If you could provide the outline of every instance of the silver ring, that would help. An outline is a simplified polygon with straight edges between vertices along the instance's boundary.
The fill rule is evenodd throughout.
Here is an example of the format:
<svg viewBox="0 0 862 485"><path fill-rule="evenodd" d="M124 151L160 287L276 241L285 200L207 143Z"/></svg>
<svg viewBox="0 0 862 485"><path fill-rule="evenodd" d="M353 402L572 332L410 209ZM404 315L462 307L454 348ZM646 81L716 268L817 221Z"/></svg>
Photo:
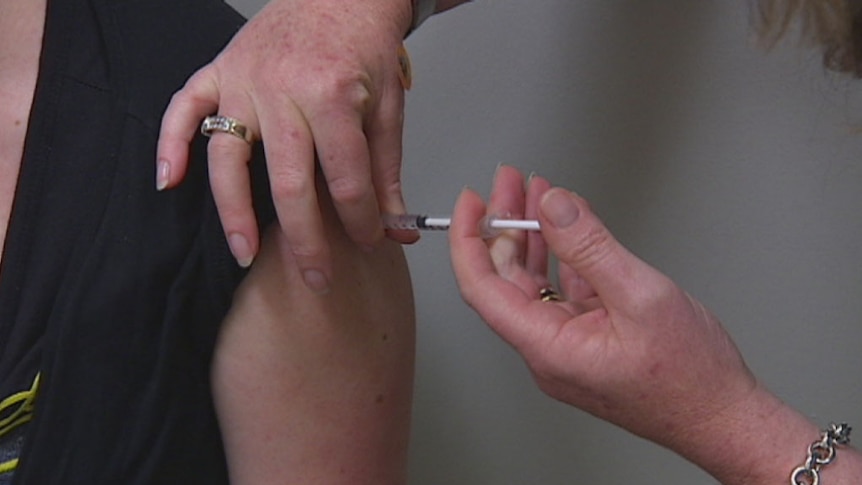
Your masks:
<svg viewBox="0 0 862 485"><path fill-rule="evenodd" d="M231 117L220 115L214 115L212 116L207 116L203 121L201 125L201 133L206 136L211 136L215 132L221 132L230 134L243 140L249 144L253 144L254 138L253 133L249 130L245 124Z"/></svg>

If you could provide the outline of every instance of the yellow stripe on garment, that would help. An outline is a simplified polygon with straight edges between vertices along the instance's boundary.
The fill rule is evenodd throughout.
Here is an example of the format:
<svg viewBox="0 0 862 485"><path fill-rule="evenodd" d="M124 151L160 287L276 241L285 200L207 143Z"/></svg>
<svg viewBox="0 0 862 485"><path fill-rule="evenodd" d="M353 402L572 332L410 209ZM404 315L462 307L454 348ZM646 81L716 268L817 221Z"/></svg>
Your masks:
<svg viewBox="0 0 862 485"><path fill-rule="evenodd" d="M8 473L14 471L17 467L18 463L18 459L17 458L0 463L0 474Z"/></svg>
<svg viewBox="0 0 862 485"><path fill-rule="evenodd" d="M39 384L40 374L37 373L29 390L19 392L8 397L0 401L0 416L4 415L9 410L18 405L18 407L4 418L0 419L0 437L5 435L17 427L31 420ZM3 468L12 462L0 463L0 472L2 472Z"/></svg>

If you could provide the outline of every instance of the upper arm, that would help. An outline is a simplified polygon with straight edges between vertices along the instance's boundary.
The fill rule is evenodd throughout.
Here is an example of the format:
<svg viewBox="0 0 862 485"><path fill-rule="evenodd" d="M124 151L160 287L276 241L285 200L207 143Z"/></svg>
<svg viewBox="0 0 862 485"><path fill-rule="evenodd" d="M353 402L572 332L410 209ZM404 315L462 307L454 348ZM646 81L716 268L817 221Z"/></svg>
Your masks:
<svg viewBox="0 0 862 485"><path fill-rule="evenodd" d="M341 230L330 207L326 209L327 235L333 248L334 276L329 294L312 294L303 283L277 226L267 231L257 260L238 290L221 331L214 360L213 379L216 406L224 438L232 483L333 483L368 484L402 483L406 482L406 456L412 388L414 340L414 312L409 276L400 246L390 242L370 254L357 248Z"/></svg>

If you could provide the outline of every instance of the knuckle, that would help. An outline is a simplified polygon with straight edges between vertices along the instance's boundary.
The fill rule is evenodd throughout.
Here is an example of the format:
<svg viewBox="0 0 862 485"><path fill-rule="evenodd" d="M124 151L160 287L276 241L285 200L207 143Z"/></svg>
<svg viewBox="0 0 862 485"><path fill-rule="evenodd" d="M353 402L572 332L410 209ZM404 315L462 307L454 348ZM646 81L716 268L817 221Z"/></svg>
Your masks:
<svg viewBox="0 0 862 485"><path fill-rule="evenodd" d="M586 268L595 265L600 264L611 256L615 241L613 237L605 227L593 225L586 229L575 238L570 239L570 244L564 251L562 255L565 260L573 264L574 267L581 268Z"/></svg>
<svg viewBox="0 0 862 485"><path fill-rule="evenodd" d="M401 177L401 167L399 163L393 163L391 164L386 164L381 168L379 177L375 177L375 179L380 179L381 189L386 192L399 193L401 192L403 187Z"/></svg>
<svg viewBox="0 0 862 485"><path fill-rule="evenodd" d="M196 100L197 96L186 86L172 94L170 101L170 106L178 107L180 109L186 109L197 104Z"/></svg>
<svg viewBox="0 0 862 485"><path fill-rule="evenodd" d="M207 77L210 72L207 68L202 68L191 77L180 90L176 91L171 98L171 102L184 105L195 105L206 102L204 94L204 87L207 81Z"/></svg>
<svg viewBox="0 0 862 485"><path fill-rule="evenodd" d="M334 178L328 182L329 190L331 197L337 202L344 204L356 204L366 199L369 193L369 188L357 180L351 177L343 176Z"/></svg>
<svg viewBox="0 0 862 485"><path fill-rule="evenodd" d="M688 297L673 281L666 277L659 275L650 282L648 291L639 292L634 295L632 305L635 309L636 307L641 314L672 315L677 308L688 308Z"/></svg>
<svg viewBox="0 0 862 485"><path fill-rule="evenodd" d="M311 96L319 102L325 104L329 103L335 105L346 105L358 110L364 110L370 103L372 98L371 81L369 77L361 71L345 72L341 71L328 75L324 75L311 84L313 90Z"/></svg>
<svg viewBox="0 0 862 485"><path fill-rule="evenodd" d="M290 201L303 198L309 194L311 190L312 182L306 177L303 174L291 171L282 171L272 176L271 188L272 196L275 201Z"/></svg>
<svg viewBox="0 0 862 485"><path fill-rule="evenodd" d="M299 260L310 261L319 260L324 255L325 250L322 246L309 242L292 242L290 246L292 254Z"/></svg>
<svg viewBox="0 0 862 485"><path fill-rule="evenodd" d="M403 191L403 187L400 180L396 180L391 182L384 185L381 189L380 197L388 202L396 201L396 202L401 200Z"/></svg>

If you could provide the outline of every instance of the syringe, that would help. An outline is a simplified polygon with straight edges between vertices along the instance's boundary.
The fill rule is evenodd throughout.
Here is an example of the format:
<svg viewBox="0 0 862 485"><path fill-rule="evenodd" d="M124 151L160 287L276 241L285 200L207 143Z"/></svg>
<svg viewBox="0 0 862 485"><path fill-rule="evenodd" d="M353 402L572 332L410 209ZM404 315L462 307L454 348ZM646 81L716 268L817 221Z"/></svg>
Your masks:
<svg viewBox="0 0 862 485"><path fill-rule="evenodd" d="M388 229L407 230L448 230L451 224L451 217L430 217L426 215L410 214L399 215L389 214L383 214L383 226ZM501 231L510 229L534 231L541 230L538 220L522 220L508 219L492 216L487 216L480 221L480 233L483 238L491 238L497 236Z"/></svg>

